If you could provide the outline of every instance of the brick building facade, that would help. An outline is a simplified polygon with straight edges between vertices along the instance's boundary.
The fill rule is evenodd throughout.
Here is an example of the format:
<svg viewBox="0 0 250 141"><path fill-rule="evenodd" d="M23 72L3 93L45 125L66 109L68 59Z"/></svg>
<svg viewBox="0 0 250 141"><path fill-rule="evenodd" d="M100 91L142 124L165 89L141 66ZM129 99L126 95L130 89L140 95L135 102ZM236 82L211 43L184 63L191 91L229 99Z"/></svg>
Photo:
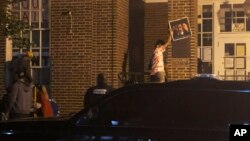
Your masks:
<svg viewBox="0 0 250 141"><path fill-rule="evenodd" d="M122 71L122 65L124 53L126 53L128 48L128 0L90 0L86 1L78 0L73 2L69 0L65 1L53 0L51 2L51 61L51 92L58 102L62 112L67 113L74 111L77 111L83 107L83 96L87 88L95 85L96 79L96 75L99 73L104 73L107 79L107 82L114 87L119 87L120 85L118 79L118 73ZM71 11L72 17L72 33L69 33L70 27L70 19L68 15L64 16L61 13L66 11Z"/></svg>
<svg viewBox="0 0 250 141"><path fill-rule="evenodd" d="M196 75L197 73L197 13L198 7L197 9L198 1L196 0L169 0L168 3L168 15L169 20L172 20L184 17L188 17L189 19L190 24L192 33L189 44L187 48L188 51L189 49L189 53L188 57L172 57L174 56L178 56L178 52L174 52L173 50L173 46L170 47L168 51L168 64L167 69L168 67L167 75L168 79L172 81L173 80L184 79L188 79Z"/></svg>
<svg viewBox="0 0 250 141"><path fill-rule="evenodd" d="M167 34L166 30L168 26L168 20L184 16L189 16L193 33L190 44L191 55L187 58L172 58L172 48L168 48L167 56L168 80L187 79L196 74L197 61L196 58L196 17L195 13L197 0L171 0L161 3L146 3L141 0L136 1L134 0L73 0L50 0L50 57L51 61L50 70L50 93L57 101L61 109L62 114L66 114L80 110L83 106L83 97L86 90L95 84L97 73L104 73L109 84L116 88L123 86L118 78L118 74L123 71L145 72L148 63L149 57L152 51L155 40L159 38L165 39ZM5 71L5 41L2 37L0 40L0 91L2 96L5 92L5 87L4 83L5 77L4 73ZM127 63L124 57L127 55L129 58Z"/></svg>

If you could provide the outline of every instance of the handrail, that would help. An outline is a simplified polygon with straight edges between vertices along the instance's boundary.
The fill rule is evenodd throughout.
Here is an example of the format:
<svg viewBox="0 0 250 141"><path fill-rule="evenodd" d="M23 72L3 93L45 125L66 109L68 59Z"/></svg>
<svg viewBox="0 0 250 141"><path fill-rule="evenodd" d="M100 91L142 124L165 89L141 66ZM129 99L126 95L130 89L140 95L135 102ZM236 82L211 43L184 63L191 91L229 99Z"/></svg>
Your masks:
<svg viewBox="0 0 250 141"><path fill-rule="evenodd" d="M122 72L118 74L118 77L122 84L124 85L131 84L140 83L144 83L149 81L149 72Z"/></svg>

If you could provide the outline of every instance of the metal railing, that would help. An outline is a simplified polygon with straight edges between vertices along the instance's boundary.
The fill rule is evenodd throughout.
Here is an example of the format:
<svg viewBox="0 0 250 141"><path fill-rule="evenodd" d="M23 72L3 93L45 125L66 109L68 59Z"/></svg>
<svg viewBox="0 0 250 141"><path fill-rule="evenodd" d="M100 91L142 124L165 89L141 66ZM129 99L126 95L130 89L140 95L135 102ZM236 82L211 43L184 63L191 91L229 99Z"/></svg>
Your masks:
<svg viewBox="0 0 250 141"><path fill-rule="evenodd" d="M121 83L124 85L132 84L141 83L149 82L149 74L151 73L147 72L122 72L118 74L118 77Z"/></svg>
<svg viewBox="0 0 250 141"><path fill-rule="evenodd" d="M250 79L250 75L244 74L246 75L220 75L216 76L221 80L234 81L249 81Z"/></svg>

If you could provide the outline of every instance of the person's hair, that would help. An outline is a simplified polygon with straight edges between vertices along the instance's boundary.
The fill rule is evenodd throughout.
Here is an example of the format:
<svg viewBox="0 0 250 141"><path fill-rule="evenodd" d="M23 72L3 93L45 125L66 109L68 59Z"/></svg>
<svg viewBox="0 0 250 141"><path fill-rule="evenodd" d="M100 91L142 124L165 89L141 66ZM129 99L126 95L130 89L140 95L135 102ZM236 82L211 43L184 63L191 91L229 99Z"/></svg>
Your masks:
<svg viewBox="0 0 250 141"><path fill-rule="evenodd" d="M166 42L160 39L156 41L155 46L160 45L164 45L165 43Z"/></svg>
<svg viewBox="0 0 250 141"><path fill-rule="evenodd" d="M104 75L105 74L101 73L97 75L97 85L104 85L105 84L105 80Z"/></svg>
<svg viewBox="0 0 250 141"><path fill-rule="evenodd" d="M18 79L21 79L25 77L25 72L23 71L18 71L17 74Z"/></svg>

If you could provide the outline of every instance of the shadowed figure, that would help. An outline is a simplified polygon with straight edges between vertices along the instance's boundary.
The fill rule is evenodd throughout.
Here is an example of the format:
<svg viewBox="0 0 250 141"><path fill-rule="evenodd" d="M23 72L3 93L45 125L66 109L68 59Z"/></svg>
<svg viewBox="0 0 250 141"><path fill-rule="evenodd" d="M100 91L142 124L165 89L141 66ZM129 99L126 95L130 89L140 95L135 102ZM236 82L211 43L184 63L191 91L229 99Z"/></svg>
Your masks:
<svg viewBox="0 0 250 141"><path fill-rule="evenodd" d="M97 102L104 96L113 90L114 88L106 84L104 76L104 74L100 73L102 74L98 74L96 79L97 85L89 88L86 93L84 97L84 108L90 107L91 106Z"/></svg>

